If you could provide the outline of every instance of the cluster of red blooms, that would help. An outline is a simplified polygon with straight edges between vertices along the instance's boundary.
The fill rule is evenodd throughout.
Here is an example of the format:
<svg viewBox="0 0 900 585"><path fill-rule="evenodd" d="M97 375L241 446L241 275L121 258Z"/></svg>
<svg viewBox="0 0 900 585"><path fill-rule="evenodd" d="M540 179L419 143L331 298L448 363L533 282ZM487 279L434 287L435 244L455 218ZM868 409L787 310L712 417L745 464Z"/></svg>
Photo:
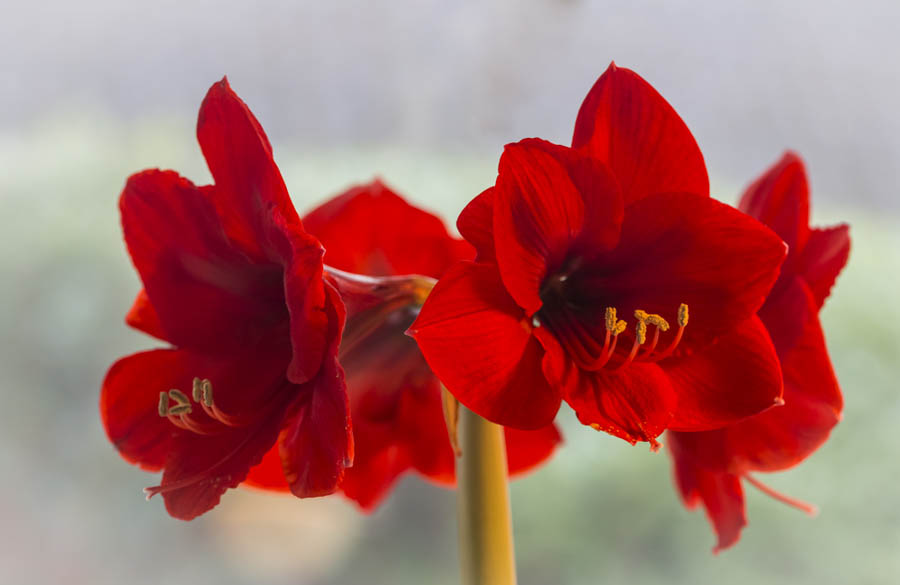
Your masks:
<svg viewBox="0 0 900 585"><path fill-rule="evenodd" d="M470 410L505 427L510 474L526 471L545 461L562 441L553 419L565 399L582 423L633 443L647 441L654 450L663 431L685 505L703 504L724 548L736 542L745 523L742 479L794 504L760 484L750 473L790 468L816 450L840 418L842 402L817 315L849 253L848 227L809 228L809 195L802 161L790 153L749 187L736 210L711 198L705 164L692 134L669 104L636 73L611 65L590 91L578 114L571 148L532 138L505 147L496 183L469 202L456 223L465 241L450 236L440 219L407 203L379 181L351 189L300 218L291 202L265 134L251 112L224 80L212 86L201 106L196 134L215 183L199 187L171 171L148 170L131 176L119 200L125 241L144 285L127 317L127 324L169 343L169 347L124 357L111 367L102 387L101 412L108 436L125 459L163 477L147 494L161 494L171 515L188 520L214 507L227 489L247 484L306 497L341 492L367 510L377 505L399 476L411 469L441 485L454 484L454 455L443 420L441 384Z"/></svg>

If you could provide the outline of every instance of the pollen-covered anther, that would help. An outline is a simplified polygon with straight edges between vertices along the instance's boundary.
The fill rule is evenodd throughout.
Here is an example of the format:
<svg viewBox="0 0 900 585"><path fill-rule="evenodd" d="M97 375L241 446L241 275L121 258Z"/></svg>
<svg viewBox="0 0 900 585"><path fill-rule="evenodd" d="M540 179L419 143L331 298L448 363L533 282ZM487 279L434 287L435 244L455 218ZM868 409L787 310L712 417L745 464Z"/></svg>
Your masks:
<svg viewBox="0 0 900 585"><path fill-rule="evenodd" d="M194 377L192 383L192 397L195 402L200 402L202 394L201 381L199 377Z"/></svg>
<svg viewBox="0 0 900 585"><path fill-rule="evenodd" d="M649 351L644 357L650 361L658 361L671 355L679 344L682 338L684 330L688 323L689 315L688 304L681 303L677 312L677 318L678 328L674 337L666 349L651 356Z"/></svg>
<svg viewBox="0 0 900 585"><path fill-rule="evenodd" d="M638 345L642 345L646 342L647 324L646 320L638 320L635 333L636 337L636 341Z"/></svg>
<svg viewBox="0 0 900 585"><path fill-rule="evenodd" d="M179 405L171 407L168 411L168 415L175 415L190 414L192 411L192 407L189 403L184 405Z"/></svg>
<svg viewBox="0 0 900 585"><path fill-rule="evenodd" d="M207 407L211 407L214 405L213 400L213 391L211 381L207 379L203 379L200 385L201 390L200 395L200 399L194 399L199 402L202 401L202 404Z"/></svg>
<svg viewBox="0 0 900 585"><path fill-rule="evenodd" d="M624 331L627 326L626 321L618 320L616 308L612 307L607 307L605 311L605 324L606 332L603 346L598 357L589 365L588 369L595 371L603 368L615 351L618 339L618 335Z"/></svg>
<svg viewBox="0 0 900 585"><path fill-rule="evenodd" d="M206 435L214 434L224 431L224 426L244 426L253 420L253 416L233 416L224 413L215 406L212 387L210 380L196 377L192 380L191 396L195 402L201 406L203 411L211 420L204 420L202 416L198 418L189 416L195 412L191 401L185 393L178 389L171 389L167 392L161 392L158 407L159 416L168 418L173 425L184 430Z"/></svg>
<svg viewBox="0 0 900 585"><path fill-rule="evenodd" d="M648 325L652 325L655 327L653 336L642 357L647 358L651 355L656 348L660 336L660 332L668 331L669 327L669 323L661 316L657 314L648 314L642 311L643 321Z"/></svg>
<svg viewBox="0 0 900 585"><path fill-rule="evenodd" d="M169 410L169 395L165 392L160 392L158 407L158 413L160 417L167 417Z"/></svg>
<svg viewBox="0 0 900 585"><path fill-rule="evenodd" d="M608 332L614 332L617 327L619 321L617 319L617 310L613 307L607 307L605 310L605 327Z"/></svg>
<svg viewBox="0 0 900 585"><path fill-rule="evenodd" d="M684 327L688 324L689 314L688 305L684 303L679 305L678 314L678 321L679 327Z"/></svg>
<svg viewBox="0 0 900 585"><path fill-rule="evenodd" d="M190 413L192 409L189 399L184 393L177 389L171 389L167 392L161 392L158 405L158 412L159 416L164 417L171 415L176 415L186 413ZM169 404L174 401L174 405Z"/></svg>
<svg viewBox="0 0 900 585"><path fill-rule="evenodd" d="M634 313L637 323L635 329L635 340L629 353L623 361L613 371L619 371L625 368L634 360L641 345L646 342L647 324L647 320L648 314L642 310L636 310Z"/></svg>

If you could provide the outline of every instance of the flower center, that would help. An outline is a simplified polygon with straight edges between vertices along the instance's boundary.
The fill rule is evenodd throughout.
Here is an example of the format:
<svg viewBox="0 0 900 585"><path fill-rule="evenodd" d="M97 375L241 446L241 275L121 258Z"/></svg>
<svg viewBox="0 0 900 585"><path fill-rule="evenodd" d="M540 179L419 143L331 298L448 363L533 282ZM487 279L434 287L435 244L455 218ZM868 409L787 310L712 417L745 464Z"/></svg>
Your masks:
<svg viewBox="0 0 900 585"><path fill-rule="evenodd" d="M221 433L229 427L242 427L253 421L250 417L227 414L217 407L213 398L213 388L209 379L202 379L195 377L192 384L192 398L201 408L206 417L195 415L194 406L188 396L179 389L171 389L167 392L160 392L158 411L159 416L168 418L170 422L179 428L203 435L208 435Z"/></svg>
<svg viewBox="0 0 900 585"><path fill-rule="evenodd" d="M618 318L616 307L606 307L603 323L604 331L602 345L595 333L599 328L578 318L571 307L557 305L541 311L533 319L533 326L538 327L545 324L580 368L589 371L598 371L607 367L615 372L620 371L633 362L657 362L670 356L679 345L689 318L688 306L682 302L675 315L678 328L665 348L657 350L661 335L671 329L669 322L659 314L652 314L640 309L634 311L635 320L634 340L629 351L618 359L614 359L620 335L628 329L628 323ZM648 344L649 327L653 328Z"/></svg>

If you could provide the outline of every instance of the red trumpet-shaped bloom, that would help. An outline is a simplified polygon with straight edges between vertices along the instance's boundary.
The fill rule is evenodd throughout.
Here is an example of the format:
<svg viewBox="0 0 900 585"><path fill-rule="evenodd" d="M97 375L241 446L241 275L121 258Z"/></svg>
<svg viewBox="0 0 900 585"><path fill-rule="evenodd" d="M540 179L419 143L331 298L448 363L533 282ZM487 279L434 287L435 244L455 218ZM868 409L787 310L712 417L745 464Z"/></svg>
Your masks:
<svg viewBox="0 0 900 585"><path fill-rule="evenodd" d="M119 360L110 368L102 387L101 414L109 438L125 459L151 471L163 470L161 485L147 489L149 496L161 492L170 515L188 520L214 507L226 489L237 486L276 444L280 470L291 491L301 497L332 493L352 460L352 437L343 372L336 358L346 312L335 289L323 279L323 246L303 229L272 156L271 146L255 117L224 80L211 87L200 109L197 136L215 183L201 188L171 171L147 170L129 178L119 203L125 240L144 287L127 317L128 324L171 344L169 348L143 352Z"/></svg>
<svg viewBox="0 0 900 585"><path fill-rule="evenodd" d="M346 372L356 449L354 466L347 470L340 489L367 511L375 508L402 474L413 471L438 484L451 485L455 482L455 461L442 414L440 381L431 372L413 340L404 334L413 321L431 282L417 288L415 278L397 280L359 278L331 270L332 275L347 304L348 318L339 358ZM474 256L471 245L450 236L440 218L412 206L378 180L331 199L305 216L303 225L325 245L327 268L379 277L415 274L438 279L453 262ZM510 473L519 473L532 468L550 456L561 437L552 423L534 432L506 428ZM249 483L272 489L287 488L277 466L277 457L270 456L265 464L251 470Z"/></svg>
<svg viewBox="0 0 900 585"><path fill-rule="evenodd" d="M813 508L780 495L765 487L749 474L755 471L771 472L792 467L807 457L825 441L841 417L842 397L827 351L818 313L849 256L849 228L845 225L822 229L809 227L809 192L804 164L795 154L789 153L747 188L740 202L740 209L770 226L790 247L778 280L758 314L774 342L781 365L784 384L784 405L718 430L695 433L670 433L668 442L675 465L677 484L685 503L690 507L703 504L718 536L717 550L727 548L737 541L746 522L742 479L783 501L809 511Z"/></svg>
<svg viewBox="0 0 900 585"><path fill-rule="evenodd" d="M493 422L524 429L538 428L552 421L563 398L573 407L582 423L632 442L654 440L664 429L697 430L716 428L765 410L781 400L781 376L774 348L756 314L775 280L785 252L781 239L757 221L709 197L705 164L693 136L669 104L637 74L611 65L590 91L577 117L572 149L532 138L507 146L500 160L497 183L474 199L457 219L461 234L478 249L476 262L459 262L446 271L410 329L432 369L463 404Z"/></svg>

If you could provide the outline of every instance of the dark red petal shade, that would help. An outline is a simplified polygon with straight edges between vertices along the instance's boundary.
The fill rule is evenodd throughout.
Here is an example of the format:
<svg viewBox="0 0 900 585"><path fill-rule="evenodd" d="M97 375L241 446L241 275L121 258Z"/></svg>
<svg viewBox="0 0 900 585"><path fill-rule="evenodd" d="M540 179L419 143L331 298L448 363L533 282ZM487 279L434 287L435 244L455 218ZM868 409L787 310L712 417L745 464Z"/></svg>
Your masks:
<svg viewBox="0 0 900 585"><path fill-rule="evenodd" d="M727 473L708 471L691 463L690 459L680 456L678 449L678 437L686 435L682 433L667 433L666 438L673 457L676 482L686 507L692 509L702 503L707 515L717 534L718 541L712 552L717 553L731 546L737 542L743 529L747 523L744 505L744 496L739 476Z"/></svg>
<svg viewBox="0 0 900 585"><path fill-rule="evenodd" d="M665 360L661 363L678 396L678 406L668 428L683 431L699 431L722 427L757 414L782 402L782 374L774 347L760 319L755 315L701 351L680 359Z"/></svg>
<svg viewBox="0 0 900 585"><path fill-rule="evenodd" d="M704 160L696 141L678 114L653 87L631 70L616 67L614 62L596 82L581 105L575 125L572 146L601 161L611 168L621 188L626 205L653 194L669 192L687 192L703 196L709 196L709 184Z"/></svg>
<svg viewBox="0 0 900 585"><path fill-rule="evenodd" d="M132 175L120 198L123 231L128 250L144 284L146 295L156 314L159 336L181 347L213 351L230 351L243 345L256 343L268 336L271 327L285 318L281 269L276 265L255 265L227 238L216 210L206 193L173 172L152 170Z"/></svg>
<svg viewBox="0 0 900 585"><path fill-rule="evenodd" d="M584 227L584 200L570 179L566 168L542 148L526 143L507 144L501 159L494 197L493 229L497 263L505 286L512 298L531 316L541 308L540 289L544 278L550 270L561 266L570 248Z"/></svg>
<svg viewBox="0 0 900 585"><path fill-rule="evenodd" d="M225 230L233 241L238 242L256 261L277 260L271 248L272 217L281 215L285 223L300 230L300 221L293 207L279 170L274 161L270 144L261 126L247 106L232 90L225 77L210 88L200 108L197 127L197 137L216 186L215 202L223 219Z"/></svg>
<svg viewBox="0 0 900 585"><path fill-rule="evenodd" d="M637 309L659 314L674 325L679 305L685 302L689 307L690 319L677 355L692 351L733 330L757 311L764 301L778 274L777 269L785 256L785 245L773 232L755 220L728 206L712 199L686 193L650 195L627 207L618 247L596 257L581 279L584 298L597 307L614 306L621 317L632 324L626 331L624 348L633 340L633 312Z"/></svg>
<svg viewBox="0 0 900 585"><path fill-rule="evenodd" d="M455 260L471 259L474 254L470 245L450 236L444 223L436 216L411 205L380 181L376 181L355 187L321 205L306 215L303 220L306 230L320 240L327 251L325 262L330 266L346 271L374 276L409 274L420 274L436 278Z"/></svg>
<svg viewBox="0 0 900 585"><path fill-rule="evenodd" d="M453 266L437 284L410 330L432 370L462 403L480 415L499 424L525 429L536 429L551 423L559 407L560 395L548 384L541 371L542 347L531 335L531 323L506 291L495 266L461 261Z"/></svg>

